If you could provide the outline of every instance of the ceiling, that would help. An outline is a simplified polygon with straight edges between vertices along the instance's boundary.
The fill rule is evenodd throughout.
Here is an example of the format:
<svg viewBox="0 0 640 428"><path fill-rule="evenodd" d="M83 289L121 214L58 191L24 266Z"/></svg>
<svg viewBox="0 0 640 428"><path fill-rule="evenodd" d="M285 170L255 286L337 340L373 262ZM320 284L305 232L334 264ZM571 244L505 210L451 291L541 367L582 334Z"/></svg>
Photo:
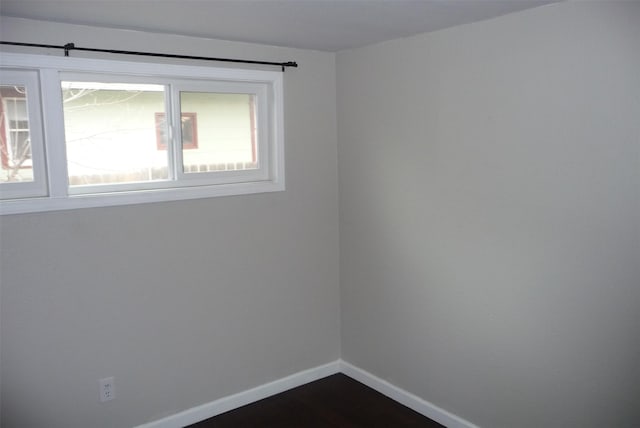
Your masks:
<svg viewBox="0 0 640 428"><path fill-rule="evenodd" d="M554 0L0 0L0 15L77 24L175 34L328 51L338 51L482 20L558 1Z"/></svg>

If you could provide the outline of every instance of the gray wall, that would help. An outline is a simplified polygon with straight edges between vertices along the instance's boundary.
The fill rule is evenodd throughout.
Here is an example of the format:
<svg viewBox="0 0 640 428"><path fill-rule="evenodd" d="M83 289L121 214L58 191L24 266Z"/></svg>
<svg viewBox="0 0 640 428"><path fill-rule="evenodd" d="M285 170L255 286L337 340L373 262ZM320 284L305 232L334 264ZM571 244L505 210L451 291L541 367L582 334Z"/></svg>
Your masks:
<svg viewBox="0 0 640 428"><path fill-rule="evenodd" d="M285 74L287 192L269 194L0 217L0 365L3 427L126 427L153 420L340 357L479 425L489 427L574 427L638 425L640 388L640 124L639 3L568 2L452 29L337 54L337 104L334 54L2 18L1 39L180 52L201 55L297 60L302 66ZM114 375L117 399L104 405L97 402L97 378ZM338 222L337 156L340 169L340 217ZM339 156L336 152L336 104L338 112ZM342 320L342 355L340 347L340 301Z"/></svg>
<svg viewBox="0 0 640 428"><path fill-rule="evenodd" d="M1 326L2 427L129 427L166 416L339 358L338 208L335 79L335 54L11 19L2 20L2 39L57 44L73 41L79 46L113 48L272 60L297 60L301 68L285 72L287 191L278 193L24 215L3 216L0 220L1 246ZM116 400L102 404L98 403L98 378L115 375Z"/></svg>
<svg viewBox="0 0 640 428"><path fill-rule="evenodd" d="M456 28L339 53L337 57L342 313L342 358L479 425L487 427L638 427L640 416L640 2L565 2Z"/></svg>

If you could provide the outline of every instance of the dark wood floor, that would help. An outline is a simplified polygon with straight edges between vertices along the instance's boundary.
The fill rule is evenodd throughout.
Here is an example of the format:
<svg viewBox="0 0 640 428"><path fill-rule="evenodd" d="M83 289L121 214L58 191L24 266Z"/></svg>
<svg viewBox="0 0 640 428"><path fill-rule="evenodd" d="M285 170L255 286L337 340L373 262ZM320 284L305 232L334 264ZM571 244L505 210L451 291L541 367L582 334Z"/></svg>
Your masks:
<svg viewBox="0 0 640 428"><path fill-rule="evenodd" d="M262 427L293 428L380 428L384 427L393 428L411 427L430 428L442 428L443 426L392 400L372 389L342 374L336 374L228 412L190 426L189 428L258 428Z"/></svg>

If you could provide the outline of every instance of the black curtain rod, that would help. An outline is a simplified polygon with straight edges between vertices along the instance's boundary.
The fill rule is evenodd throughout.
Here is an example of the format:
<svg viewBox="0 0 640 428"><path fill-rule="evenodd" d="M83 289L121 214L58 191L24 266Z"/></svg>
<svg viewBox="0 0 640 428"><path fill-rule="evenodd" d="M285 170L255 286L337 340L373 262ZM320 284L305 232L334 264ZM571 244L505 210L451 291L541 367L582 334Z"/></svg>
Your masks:
<svg viewBox="0 0 640 428"><path fill-rule="evenodd" d="M144 56L170 58L224 62L265 65L281 67L284 73L286 67L298 67L297 63L293 61L283 62L277 62L221 58L183 55L133 51L75 47L75 43L68 43L64 45L55 45L28 43L4 41L0 41L0 44L8 45L45 48L64 49L65 56L69 56L69 51L74 50L118 54Z"/></svg>

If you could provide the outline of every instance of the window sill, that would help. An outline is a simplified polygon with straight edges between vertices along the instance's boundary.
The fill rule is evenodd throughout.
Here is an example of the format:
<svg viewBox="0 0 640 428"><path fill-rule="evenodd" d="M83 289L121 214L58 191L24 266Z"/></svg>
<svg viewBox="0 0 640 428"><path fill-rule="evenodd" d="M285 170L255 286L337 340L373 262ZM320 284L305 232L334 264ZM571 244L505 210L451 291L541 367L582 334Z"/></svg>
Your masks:
<svg viewBox="0 0 640 428"><path fill-rule="evenodd" d="M89 208L174 201L260 193L285 191L284 183L273 181L260 181L258 182L219 184L215 185L156 189L127 191L106 193L73 195L61 197L45 197L5 200L0 203L0 215L4 215Z"/></svg>

